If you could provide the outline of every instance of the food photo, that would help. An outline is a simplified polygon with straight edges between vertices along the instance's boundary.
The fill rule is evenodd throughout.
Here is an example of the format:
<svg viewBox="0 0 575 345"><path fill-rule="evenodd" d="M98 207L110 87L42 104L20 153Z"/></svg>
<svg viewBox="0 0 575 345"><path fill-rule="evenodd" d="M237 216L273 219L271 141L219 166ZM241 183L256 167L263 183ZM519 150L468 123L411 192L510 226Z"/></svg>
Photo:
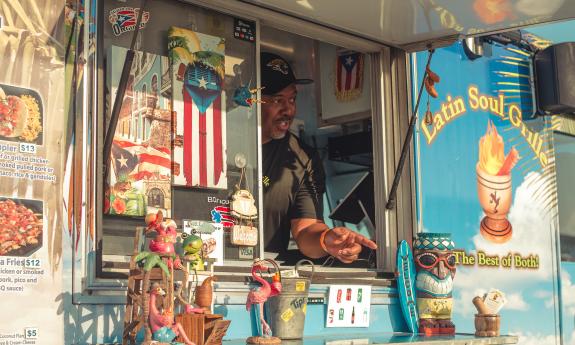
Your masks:
<svg viewBox="0 0 575 345"><path fill-rule="evenodd" d="M37 92L32 90L8 85L0 84L0 139L12 141L20 141L37 144L42 144L43 119L41 98Z"/></svg>
<svg viewBox="0 0 575 345"><path fill-rule="evenodd" d="M43 218L43 201L11 198L0 198L0 256L29 256L42 246Z"/></svg>

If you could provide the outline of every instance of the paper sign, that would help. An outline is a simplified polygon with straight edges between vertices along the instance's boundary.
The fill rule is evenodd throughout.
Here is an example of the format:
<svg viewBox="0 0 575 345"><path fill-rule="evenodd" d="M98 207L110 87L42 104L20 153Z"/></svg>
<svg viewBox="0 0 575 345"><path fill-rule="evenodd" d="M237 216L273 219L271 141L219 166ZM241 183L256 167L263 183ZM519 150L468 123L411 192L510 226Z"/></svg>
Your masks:
<svg viewBox="0 0 575 345"><path fill-rule="evenodd" d="M183 220L183 229L184 233L197 235L201 238L204 244L203 248L206 257L214 259L214 265L218 266L223 265L224 242L223 241L223 225L220 223L214 223L198 220Z"/></svg>
<svg viewBox="0 0 575 345"><path fill-rule="evenodd" d="M230 239L232 244L236 245L247 246L253 246L257 245L257 241L258 233L257 228L247 225L236 225L232 228L231 237Z"/></svg>
<svg viewBox="0 0 575 345"><path fill-rule="evenodd" d="M326 320L326 327L369 327L370 304L371 294L371 286L367 285L331 285L329 291L328 310Z"/></svg>
<svg viewBox="0 0 575 345"><path fill-rule="evenodd" d="M305 281L297 281L296 284L296 290L297 292L301 292L305 291L305 285L306 285Z"/></svg>
<svg viewBox="0 0 575 345"><path fill-rule="evenodd" d="M484 303L490 314L497 314L503 306L507 301L504 293L496 289L491 289L484 297Z"/></svg>
<svg viewBox="0 0 575 345"><path fill-rule="evenodd" d="M292 309L286 309L281 315L282 320L286 322L290 320L295 314Z"/></svg>

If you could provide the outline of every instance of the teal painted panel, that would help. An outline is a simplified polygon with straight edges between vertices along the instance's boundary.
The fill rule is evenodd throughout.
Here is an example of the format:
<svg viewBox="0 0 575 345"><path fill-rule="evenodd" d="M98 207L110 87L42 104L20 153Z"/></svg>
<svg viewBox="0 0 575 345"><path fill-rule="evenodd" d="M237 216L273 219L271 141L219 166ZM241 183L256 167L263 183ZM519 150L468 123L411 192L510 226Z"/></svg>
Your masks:
<svg viewBox="0 0 575 345"><path fill-rule="evenodd" d="M350 333L363 334L372 334L384 332L399 332L406 331L407 327L404 322L398 304L382 305L372 305L370 316L370 327L366 328L325 328L326 305L314 304L308 305L304 331L304 335L312 337L317 336L344 334ZM224 314L226 319L232 320L231 324L225 339L233 339L246 338L254 334L256 329L253 318L245 310L245 306L235 305L229 305L224 308L216 305L215 312Z"/></svg>

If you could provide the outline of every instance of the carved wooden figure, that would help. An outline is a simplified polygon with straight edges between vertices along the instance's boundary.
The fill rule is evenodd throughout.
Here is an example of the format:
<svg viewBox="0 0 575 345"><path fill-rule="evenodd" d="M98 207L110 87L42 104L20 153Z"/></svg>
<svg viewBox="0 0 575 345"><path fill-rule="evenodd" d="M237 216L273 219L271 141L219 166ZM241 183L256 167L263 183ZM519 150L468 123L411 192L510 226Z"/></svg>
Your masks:
<svg viewBox="0 0 575 345"><path fill-rule="evenodd" d="M420 233L413 244L415 265L417 270L416 283L417 304L419 317L419 332L427 335L446 334L455 334L455 327L451 320L452 306L452 294L453 280L456 270L456 258L453 252L454 244L449 233Z"/></svg>

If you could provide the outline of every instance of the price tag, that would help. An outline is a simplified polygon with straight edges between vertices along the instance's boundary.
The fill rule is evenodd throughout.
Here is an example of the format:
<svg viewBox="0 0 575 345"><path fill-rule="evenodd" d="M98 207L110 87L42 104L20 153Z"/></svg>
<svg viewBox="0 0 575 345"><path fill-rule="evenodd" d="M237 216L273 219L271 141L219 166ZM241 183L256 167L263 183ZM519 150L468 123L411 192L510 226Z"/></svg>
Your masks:
<svg viewBox="0 0 575 345"><path fill-rule="evenodd" d="M25 260L25 268L40 268L41 266L41 259L34 259L30 258Z"/></svg>
<svg viewBox="0 0 575 345"><path fill-rule="evenodd" d="M34 154L37 153L37 145L28 143L20 143L19 146L19 152L22 153Z"/></svg>
<svg viewBox="0 0 575 345"><path fill-rule="evenodd" d="M38 328L32 327L27 327L29 328L25 328L24 333L25 339L38 339Z"/></svg>

